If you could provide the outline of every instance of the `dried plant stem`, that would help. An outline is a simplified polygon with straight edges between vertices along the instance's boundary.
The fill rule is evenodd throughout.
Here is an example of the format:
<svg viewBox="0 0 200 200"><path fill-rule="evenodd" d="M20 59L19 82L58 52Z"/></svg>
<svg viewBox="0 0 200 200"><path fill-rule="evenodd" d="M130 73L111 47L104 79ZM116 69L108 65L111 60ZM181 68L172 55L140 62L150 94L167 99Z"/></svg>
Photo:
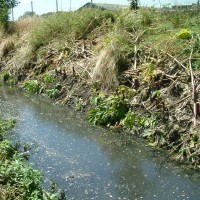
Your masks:
<svg viewBox="0 0 200 200"><path fill-rule="evenodd" d="M195 83L195 80L192 68L192 57L193 51L192 49L190 54L189 61L189 67L191 78L192 89L192 93L194 108L193 113L194 111L194 127L197 127L198 123L198 104L197 102L198 96Z"/></svg>

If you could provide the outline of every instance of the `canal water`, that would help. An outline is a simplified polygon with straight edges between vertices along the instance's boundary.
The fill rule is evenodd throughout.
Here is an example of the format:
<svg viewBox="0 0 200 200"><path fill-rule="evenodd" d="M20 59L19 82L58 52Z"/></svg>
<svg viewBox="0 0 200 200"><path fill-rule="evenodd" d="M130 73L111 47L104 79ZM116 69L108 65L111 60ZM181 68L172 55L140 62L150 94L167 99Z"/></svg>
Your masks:
<svg viewBox="0 0 200 200"><path fill-rule="evenodd" d="M33 168L40 170L44 176L46 187L51 179L56 182L59 188L64 190L69 200L89 200L93 199L102 200L108 200L112 199L117 200L188 200L200 200L200 173L193 170L187 170L169 161L165 155L145 146L144 142L138 139L129 140L123 136L123 133L111 133L102 128L90 126L84 119L84 117L63 106L56 105L47 98L35 95L25 94L23 92L5 87L0 87L0 112L9 118L13 118L17 120L15 128L11 138L22 143L28 143L31 149L31 155L30 160L32 164Z"/></svg>

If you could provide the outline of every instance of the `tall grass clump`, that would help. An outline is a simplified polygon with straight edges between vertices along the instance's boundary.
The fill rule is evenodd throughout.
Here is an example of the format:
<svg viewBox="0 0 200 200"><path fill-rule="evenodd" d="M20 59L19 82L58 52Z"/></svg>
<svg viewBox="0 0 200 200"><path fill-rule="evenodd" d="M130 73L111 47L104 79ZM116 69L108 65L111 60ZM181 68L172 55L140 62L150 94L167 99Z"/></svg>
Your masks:
<svg viewBox="0 0 200 200"><path fill-rule="evenodd" d="M87 35L93 31L96 27L100 26L102 22L111 18L114 18L114 14L110 11L104 11L92 9L85 9L87 10L83 10L75 12L66 13L64 12L42 18L40 22L35 28L32 33L31 39L31 43L33 50L37 50L38 49L42 46L46 45L50 42L52 42L54 38L65 40L82 39L87 38Z"/></svg>
<svg viewBox="0 0 200 200"><path fill-rule="evenodd" d="M3 51L1 53L3 57L7 56L10 52L14 51L15 47L15 44L14 39L10 38L7 39L3 42L1 51Z"/></svg>

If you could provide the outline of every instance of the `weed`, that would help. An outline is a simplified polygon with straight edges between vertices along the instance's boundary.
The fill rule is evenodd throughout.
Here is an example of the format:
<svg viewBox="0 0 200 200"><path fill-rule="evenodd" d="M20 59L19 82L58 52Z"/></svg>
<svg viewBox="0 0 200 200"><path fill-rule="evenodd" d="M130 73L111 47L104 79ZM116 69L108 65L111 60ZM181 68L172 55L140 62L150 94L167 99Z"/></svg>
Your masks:
<svg viewBox="0 0 200 200"><path fill-rule="evenodd" d="M41 199L42 197L42 188L41 184L42 182L42 178L41 174L37 171L32 169L31 168L28 164L26 164L21 160L14 160L9 163L5 163L0 166L0 182L9 187L12 186L19 188L19 193L14 194L17 197L21 197L21 199Z"/></svg>
<svg viewBox="0 0 200 200"><path fill-rule="evenodd" d="M16 120L4 120L0 118L0 140L1 142L8 133L10 129L14 127L15 121Z"/></svg>
<svg viewBox="0 0 200 200"><path fill-rule="evenodd" d="M47 83L53 83L55 81L53 75L47 74L45 74L44 77L44 82Z"/></svg>
<svg viewBox="0 0 200 200"><path fill-rule="evenodd" d="M16 85L17 82L18 81L13 78L9 80L9 85L12 86Z"/></svg>
<svg viewBox="0 0 200 200"><path fill-rule="evenodd" d="M41 88L41 87L37 80L29 80L25 82L24 81L23 87L24 87L26 91L34 93L39 93L39 92Z"/></svg>
<svg viewBox="0 0 200 200"><path fill-rule="evenodd" d="M134 112L130 110L129 110L125 117L121 123L122 124L124 125L125 129L128 129L129 131L133 129L133 127L137 125L137 114Z"/></svg>
<svg viewBox="0 0 200 200"><path fill-rule="evenodd" d="M80 111L84 109L83 108L86 106L86 102L81 98L79 98L76 103L75 105L75 109L76 111Z"/></svg>
<svg viewBox="0 0 200 200"><path fill-rule="evenodd" d="M49 97L53 99L57 98L59 94L59 90L57 89L48 89L50 90L46 90L48 91L46 92Z"/></svg>
<svg viewBox="0 0 200 200"><path fill-rule="evenodd" d="M191 31L190 31L186 29L182 29L177 35L177 38L180 39L186 39L187 40L192 38L192 36Z"/></svg>
<svg viewBox="0 0 200 200"><path fill-rule="evenodd" d="M3 140L0 144L0 153L1 151L0 156L0 160L1 162L6 160L7 159L13 158L11 157L13 156L15 151L13 147L12 148L12 144L11 141L7 140Z"/></svg>
<svg viewBox="0 0 200 200"><path fill-rule="evenodd" d="M11 75L7 72L5 72L2 76L3 81L6 82L9 80L10 76Z"/></svg>
<svg viewBox="0 0 200 200"><path fill-rule="evenodd" d="M124 118L128 110L128 106L125 100L120 97L116 95L112 95L107 98L103 99L99 98L94 98L96 99L92 101L95 102L97 104L95 108L89 110L88 113L87 117L89 121L90 122L96 125L113 125L120 122L120 120ZM98 104L98 100L100 100L99 102Z"/></svg>
<svg viewBox="0 0 200 200"><path fill-rule="evenodd" d="M152 24L154 20L154 16L152 12L151 11L146 9L142 9L140 12L141 16L141 24L144 26L151 26L151 24Z"/></svg>
<svg viewBox="0 0 200 200"><path fill-rule="evenodd" d="M200 69L200 60L197 60L193 62L192 65L192 69L195 71L199 71Z"/></svg>

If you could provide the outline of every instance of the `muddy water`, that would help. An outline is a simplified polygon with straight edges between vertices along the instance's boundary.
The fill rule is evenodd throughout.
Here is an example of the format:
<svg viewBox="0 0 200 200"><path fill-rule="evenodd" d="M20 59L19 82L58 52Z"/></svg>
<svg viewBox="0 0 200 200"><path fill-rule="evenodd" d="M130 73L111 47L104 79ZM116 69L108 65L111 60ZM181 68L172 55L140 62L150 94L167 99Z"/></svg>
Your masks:
<svg viewBox="0 0 200 200"><path fill-rule="evenodd" d="M53 102L43 97L31 95L24 95L21 91L0 87L0 112L3 112L7 117L11 117L17 119L17 123L12 138L21 142L30 144L32 154L31 159L33 167L41 171L45 178L45 186L52 178L58 185L58 187L63 189L67 195L69 199L79 200L96 199L100 200L119 199L138 200L142 199L147 200L185 200L187 199L196 200L200 199L200 173L189 170L183 170L180 166L170 163L167 159L164 154L162 155L145 146L142 141L135 139L131 142L123 138L123 134L112 134L101 128L89 126L83 117L64 107L53 105Z"/></svg>

